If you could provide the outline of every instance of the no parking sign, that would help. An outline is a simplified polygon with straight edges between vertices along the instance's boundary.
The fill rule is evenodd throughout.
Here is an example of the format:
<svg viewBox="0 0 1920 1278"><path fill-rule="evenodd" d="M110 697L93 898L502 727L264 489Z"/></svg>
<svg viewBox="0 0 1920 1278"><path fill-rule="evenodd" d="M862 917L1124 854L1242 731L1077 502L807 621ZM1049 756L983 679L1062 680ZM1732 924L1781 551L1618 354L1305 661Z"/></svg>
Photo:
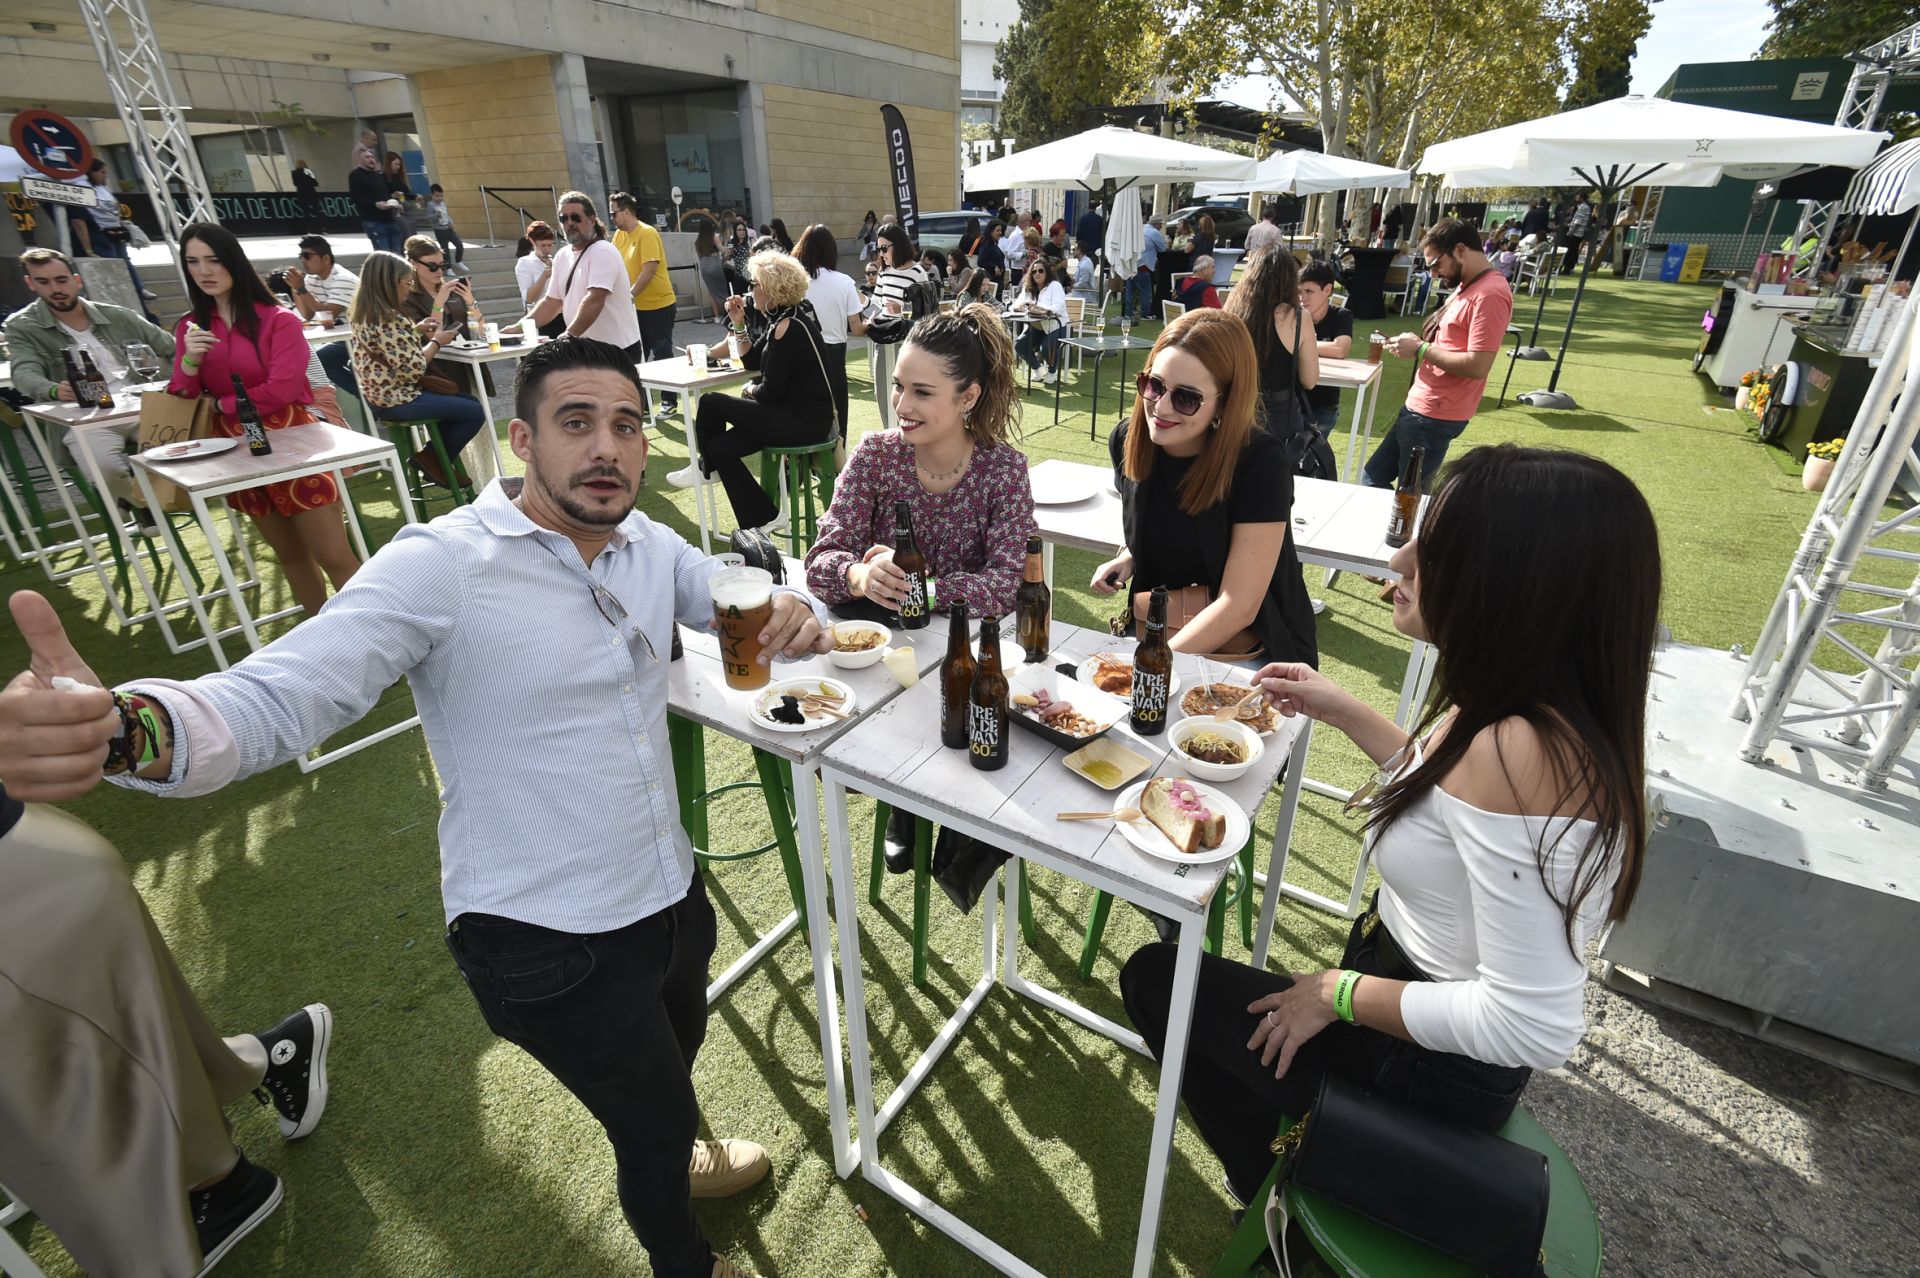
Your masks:
<svg viewBox="0 0 1920 1278"><path fill-rule="evenodd" d="M26 162L51 178L65 180L83 176L93 161L94 154L89 140L73 122L54 112L42 109L30 109L17 114L10 124L10 139L14 148Z"/></svg>

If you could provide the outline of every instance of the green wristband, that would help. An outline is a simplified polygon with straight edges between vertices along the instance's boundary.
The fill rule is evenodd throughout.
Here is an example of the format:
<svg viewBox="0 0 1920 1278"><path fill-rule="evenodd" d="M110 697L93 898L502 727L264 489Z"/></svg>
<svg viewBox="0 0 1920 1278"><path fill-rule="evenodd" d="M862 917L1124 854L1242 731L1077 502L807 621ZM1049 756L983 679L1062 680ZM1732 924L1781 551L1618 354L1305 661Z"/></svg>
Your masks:
<svg viewBox="0 0 1920 1278"><path fill-rule="evenodd" d="M152 763L158 758L161 729L155 710L143 701L136 706L134 712L135 717L144 727L144 739L141 750L135 761L134 770Z"/></svg>
<svg viewBox="0 0 1920 1278"><path fill-rule="evenodd" d="M1343 971L1337 984L1334 996L1334 1010L1340 1020L1350 1023L1354 1022L1354 1012L1352 1000L1353 991L1360 978L1362 973L1349 969Z"/></svg>

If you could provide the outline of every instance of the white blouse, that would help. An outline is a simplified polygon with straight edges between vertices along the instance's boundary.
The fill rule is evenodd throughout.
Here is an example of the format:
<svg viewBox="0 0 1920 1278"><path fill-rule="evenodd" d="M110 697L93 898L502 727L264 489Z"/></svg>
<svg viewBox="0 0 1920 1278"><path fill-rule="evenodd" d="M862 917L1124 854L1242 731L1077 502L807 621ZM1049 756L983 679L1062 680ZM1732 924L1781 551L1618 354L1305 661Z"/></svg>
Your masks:
<svg viewBox="0 0 1920 1278"><path fill-rule="evenodd" d="M1065 291L1057 280L1052 280L1042 290L1037 298L1024 289L1017 295L1012 304L1017 307L1037 305L1052 313L1056 318L1060 327L1068 324L1068 316Z"/></svg>
<svg viewBox="0 0 1920 1278"><path fill-rule="evenodd" d="M1475 807L1435 786L1370 847L1384 884L1378 897L1381 919L1408 960L1432 979L1405 985L1400 1012L1414 1041L1433 1050L1459 1053L1490 1064L1552 1068L1564 1063L1584 1034L1585 946L1605 921L1618 873L1617 858L1589 894L1574 923L1574 949L1569 948L1559 900L1567 899L1579 854L1594 829L1590 820L1494 813ZM1543 885L1535 850L1544 835L1550 845L1546 870L1552 896Z"/></svg>

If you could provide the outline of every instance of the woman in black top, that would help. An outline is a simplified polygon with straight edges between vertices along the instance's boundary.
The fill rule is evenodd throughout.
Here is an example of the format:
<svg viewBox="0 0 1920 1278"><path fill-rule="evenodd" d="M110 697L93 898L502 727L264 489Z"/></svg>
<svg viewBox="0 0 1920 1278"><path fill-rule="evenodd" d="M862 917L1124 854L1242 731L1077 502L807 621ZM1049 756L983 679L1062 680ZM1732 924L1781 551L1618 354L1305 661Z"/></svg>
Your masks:
<svg viewBox="0 0 1920 1278"><path fill-rule="evenodd" d="M810 280L804 267L790 255L774 251L757 254L749 263L753 306L766 322L744 357L747 367L761 373L738 397L712 392L701 397L694 425L703 474L721 478L740 528L761 528L776 519L778 508L743 461L764 446L789 446L825 442L832 431L834 398L825 368L826 350L807 293ZM748 298L734 297L726 306L735 333L745 332Z"/></svg>
<svg viewBox="0 0 1920 1278"><path fill-rule="evenodd" d="M1001 284L1006 283L1007 260L998 240L1004 236L1004 223L996 219L989 224L979 241L978 251L975 255L976 265L985 276L988 283Z"/></svg>
<svg viewBox="0 0 1920 1278"><path fill-rule="evenodd" d="M1257 649L1264 659L1318 664L1313 614L1290 531L1293 479L1284 451L1276 439L1256 427L1259 382L1252 341L1243 322L1222 310L1189 311L1164 328L1150 355L1130 418L1110 437L1110 455L1122 504L1127 550L1097 569L1090 588L1107 596L1126 586L1131 599L1160 585L1174 591L1199 584L1211 598L1170 639L1175 650L1250 659Z"/></svg>
<svg viewBox="0 0 1920 1278"><path fill-rule="evenodd" d="M1196 261L1201 257L1211 257L1216 247L1216 226L1210 215L1202 214L1197 220L1194 231L1191 252Z"/></svg>
<svg viewBox="0 0 1920 1278"><path fill-rule="evenodd" d="M1312 316L1300 305L1299 268L1290 252L1257 253L1230 293L1223 309L1244 321L1251 336L1260 373L1260 387L1267 425L1279 437L1286 440L1288 427L1305 411L1305 392L1317 387L1320 378L1317 336Z"/></svg>

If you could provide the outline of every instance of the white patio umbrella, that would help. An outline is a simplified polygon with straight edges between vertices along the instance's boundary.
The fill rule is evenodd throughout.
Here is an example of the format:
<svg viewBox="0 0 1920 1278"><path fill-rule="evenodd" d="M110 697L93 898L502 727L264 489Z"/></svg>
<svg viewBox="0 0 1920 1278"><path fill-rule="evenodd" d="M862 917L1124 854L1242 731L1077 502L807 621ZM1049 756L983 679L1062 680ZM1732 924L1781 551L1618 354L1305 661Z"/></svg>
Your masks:
<svg viewBox="0 0 1920 1278"><path fill-rule="evenodd" d="M1279 151L1260 162L1251 181L1213 181L1194 183L1195 199L1248 194L1255 191L1302 196L1376 187L1395 189L1410 187L1413 175L1408 171L1302 149Z"/></svg>
<svg viewBox="0 0 1920 1278"><path fill-rule="evenodd" d="M1577 186L1597 190L1602 207L1635 185L1712 186L1734 166L1836 165L1857 168L1869 162L1889 135L1664 100L1630 96L1441 143L1427 149L1418 171L1443 176L1450 187L1513 186ZM1556 387L1592 262L1590 255L1579 278L1549 387L1517 397L1535 407L1574 408L1578 403Z"/></svg>
<svg viewBox="0 0 1920 1278"><path fill-rule="evenodd" d="M967 191L1033 188L1099 190L1117 221L1124 201L1114 197L1134 185L1252 178L1257 168L1256 159L1119 127L1105 126L966 168L962 179ZM1104 261L1113 261L1105 243L1099 247ZM1136 261L1144 241L1136 240L1132 256Z"/></svg>
<svg viewBox="0 0 1920 1278"><path fill-rule="evenodd" d="M1103 249L1108 267L1124 279L1132 278L1144 247L1144 233L1140 201L1136 195L1124 194L1114 202L1107 223ZM1103 307L1106 294L1103 279L1099 286Z"/></svg>

